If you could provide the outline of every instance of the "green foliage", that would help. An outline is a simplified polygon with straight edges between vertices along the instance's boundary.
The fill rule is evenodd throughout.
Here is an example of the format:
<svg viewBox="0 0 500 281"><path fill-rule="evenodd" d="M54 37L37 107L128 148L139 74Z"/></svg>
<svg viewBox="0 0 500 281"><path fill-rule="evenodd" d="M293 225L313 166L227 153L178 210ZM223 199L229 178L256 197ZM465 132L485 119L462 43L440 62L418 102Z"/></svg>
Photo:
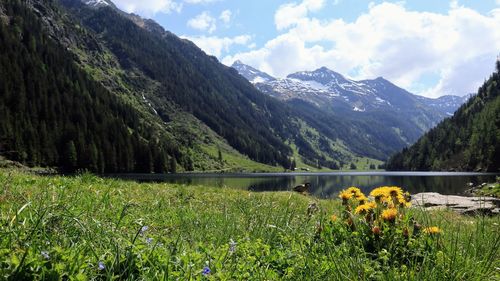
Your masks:
<svg viewBox="0 0 500 281"><path fill-rule="evenodd" d="M288 167L291 149L282 142L290 135L287 129L290 116L288 108L281 103L259 92L233 69L225 67L213 57L208 56L195 45L161 29L157 30L149 21L143 29L127 17L112 8L92 9L78 1L66 0L60 2L77 18L81 20L81 25L100 38L101 42L117 57L121 68L129 72L139 70L149 78L160 83L154 94L159 113L162 118L168 118L168 111L163 108L165 104L176 104L183 110L190 113L225 139L234 148L251 159L263 163ZM148 33L149 27L154 29Z"/></svg>
<svg viewBox="0 0 500 281"><path fill-rule="evenodd" d="M423 236L424 239L409 245L401 231L407 219L396 220L396 231L389 223L381 225L382 233L379 245L371 246L376 240L363 222L364 218L354 213L355 232L340 219L331 223L330 214L346 212L337 200L317 200L290 192L272 193L254 193L240 190L160 184L145 184L100 178L87 174L71 177L42 177L11 170L0 170L0 186L4 187L0 195L0 277L7 280L60 279L76 280L100 279L233 280L493 280L498 276L499 259L498 218L478 217L464 217L445 211L427 213L418 209L407 209L404 218L411 217L425 226L437 225L443 232L437 237ZM206 266L211 270L206 277L201 273Z"/></svg>
<svg viewBox="0 0 500 281"><path fill-rule="evenodd" d="M454 116L443 121L436 127L423 136L417 143L392 156L387 163L387 169L392 170L450 170L473 171L478 170L496 172L500 171L500 74L498 70L478 89L478 94L472 97L468 102L458 109Z"/></svg>
<svg viewBox="0 0 500 281"><path fill-rule="evenodd" d="M176 143L169 142L160 135L155 128L142 123L136 110L116 97L102 86L95 82L75 65L70 54L47 35L40 20L32 11L19 1L11 0L2 2L6 15L13 19L9 25L0 24L0 72L2 79L0 87L0 153L11 159L32 166L46 166L59 167L64 171L72 172L79 168L97 172L153 172L153 153L158 161L157 172L166 172L166 167L160 163L169 157L175 158L188 168L189 161L179 150Z"/></svg>

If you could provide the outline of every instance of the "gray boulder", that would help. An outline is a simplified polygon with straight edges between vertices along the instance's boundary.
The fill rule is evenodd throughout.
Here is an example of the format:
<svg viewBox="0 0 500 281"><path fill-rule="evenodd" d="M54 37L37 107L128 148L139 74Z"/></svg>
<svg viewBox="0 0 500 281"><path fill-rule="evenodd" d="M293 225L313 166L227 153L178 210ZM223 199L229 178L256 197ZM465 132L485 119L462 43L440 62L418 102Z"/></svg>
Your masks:
<svg viewBox="0 0 500 281"><path fill-rule="evenodd" d="M479 214L496 215L500 214L500 199L489 197L470 197L451 195L444 195L433 192L425 192L412 195L412 206L430 209L448 208L462 214L470 214L468 215Z"/></svg>

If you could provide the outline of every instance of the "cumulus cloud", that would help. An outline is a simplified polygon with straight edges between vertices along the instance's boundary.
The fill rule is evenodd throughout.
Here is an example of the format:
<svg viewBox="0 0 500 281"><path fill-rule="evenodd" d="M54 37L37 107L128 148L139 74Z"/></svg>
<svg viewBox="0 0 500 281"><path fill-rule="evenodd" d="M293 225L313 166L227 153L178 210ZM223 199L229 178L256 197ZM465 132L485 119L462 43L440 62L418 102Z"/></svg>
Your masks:
<svg viewBox="0 0 500 281"><path fill-rule="evenodd" d="M278 30L282 30L287 28L297 23L301 19L307 16L309 12L316 11L320 10L324 5L325 0L305 0L301 3L291 3L285 4L280 6L275 14L275 24Z"/></svg>
<svg viewBox="0 0 500 281"><path fill-rule="evenodd" d="M143 0L139 1L135 0L113 0L114 3L120 8L127 12L132 13L137 13L149 16L153 15L159 12L166 13L176 12L180 12L182 8L182 3L172 0Z"/></svg>
<svg viewBox="0 0 500 281"><path fill-rule="evenodd" d="M187 22L187 25L192 28L203 31L208 31L209 33L213 33L216 29L216 19L211 16L209 12L205 11L191 19Z"/></svg>
<svg viewBox="0 0 500 281"><path fill-rule="evenodd" d="M368 11L350 23L340 19L320 20L308 15L309 11L319 10L323 5L323 1L306 0L299 4L287 4L280 7L275 15L276 28L283 32L260 48L224 57L222 62L229 64L238 59L278 77L283 77L295 71L310 70L325 66L358 79L372 78L382 76L394 82L398 85L425 95L435 97L446 94L457 94L461 95L476 91L478 87L491 72L500 47L500 12L492 11L486 16L464 6L452 5L446 14L413 11L406 9L403 2L397 4L391 3L371 4ZM422 80L430 75L437 76L433 85ZM290 11L291 19L283 17L286 10ZM426 89L421 88L422 83L426 84Z"/></svg>
<svg viewBox="0 0 500 281"><path fill-rule="evenodd" d="M152 16L157 13L167 13L175 12L180 13L183 7L183 3L192 4L207 4L219 1L221 0L139 0L112 0L116 5L123 10L130 13L137 13L146 16Z"/></svg>
<svg viewBox="0 0 500 281"><path fill-rule="evenodd" d="M219 18L223 23L228 24L231 20L232 16L232 12L229 10L226 10L222 11L219 17Z"/></svg>
<svg viewBox="0 0 500 281"><path fill-rule="evenodd" d="M219 57L221 56L223 52L227 53L233 45L247 45L251 41L252 37L249 35L239 35L241 36L229 37L205 36L198 36L194 37L190 36L181 36L182 38L187 39L193 42L208 54L213 55Z"/></svg>

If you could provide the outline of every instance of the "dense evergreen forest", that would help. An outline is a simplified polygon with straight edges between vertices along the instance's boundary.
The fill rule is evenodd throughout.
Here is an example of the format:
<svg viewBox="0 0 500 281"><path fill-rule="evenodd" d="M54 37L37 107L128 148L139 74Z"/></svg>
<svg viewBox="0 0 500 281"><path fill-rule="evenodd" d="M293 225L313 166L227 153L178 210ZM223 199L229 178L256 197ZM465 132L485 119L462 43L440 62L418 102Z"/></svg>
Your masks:
<svg viewBox="0 0 500 281"><path fill-rule="evenodd" d="M112 94L99 84L94 82L72 62L72 55L46 35L39 18L19 0L3 0L0 27L0 153L11 159L33 166L37 165L59 167L64 171L70 172L80 168L96 172L156 172L175 171L177 163L188 169L190 165L188 158L182 155L175 143L169 143L152 128L142 123L134 108L120 101Z"/></svg>
<svg viewBox="0 0 500 281"><path fill-rule="evenodd" d="M207 55L191 42L179 38L173 34L165 31L147 32L121 13L111 7L101 8L97 10L89 8L79 1L69 0L61 0L62 4L79 20L81 25L93 31L118 58L122 67L126 69L138 68L150 78L161 83L161 87L155 95L165 103L172 101L205 123L214 131L228 141L231 146L256 161L273 165L290 166L291 149L284 142L290 135L290 113L288 108L282 103L259 92L233 69L220 64L216 58Z"/></svg>
<svg viewBox="0 0 500 281"><path fill-rule="evenodd" d="M500 61L496 62L496 71L491 76L479 89L477 95L473 97L456 112L454 116L443 121L436 127L423 136L416 144L391 157L387 164L387 170L417 170L421 171L434 170L486 171L496 172L500 171Z"/></svg>

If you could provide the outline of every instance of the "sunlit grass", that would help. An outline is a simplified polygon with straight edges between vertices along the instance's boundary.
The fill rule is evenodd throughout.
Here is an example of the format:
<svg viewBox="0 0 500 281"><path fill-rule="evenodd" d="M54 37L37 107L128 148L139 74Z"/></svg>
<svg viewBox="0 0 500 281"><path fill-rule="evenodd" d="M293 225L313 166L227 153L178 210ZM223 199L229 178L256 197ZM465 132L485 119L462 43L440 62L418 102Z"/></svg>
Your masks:
<svg viewBox="0 0 500 281"><path fill-rule="evenodd" d="M334 246L324 238L325 225L331 221L331 215L342 213L341 200L320 200L289 192L274 192L256 193L229 188L191 187L168 184L147 184L100 178L87 174L75 177L42 177L12 170L0 170L0 279L22 280L71 278L76 280L105 279L230 280L427 280L492 280L499 277L499 217L465 217L446 211L429 213L418 210L412 210L416 219L424 225L437 226L443 231L440 237L441 248L418 263L407 264L384 262L392 253L385 254L384 259L373 258L359 247L360 236L353 234L352 238Z"/></svg>

